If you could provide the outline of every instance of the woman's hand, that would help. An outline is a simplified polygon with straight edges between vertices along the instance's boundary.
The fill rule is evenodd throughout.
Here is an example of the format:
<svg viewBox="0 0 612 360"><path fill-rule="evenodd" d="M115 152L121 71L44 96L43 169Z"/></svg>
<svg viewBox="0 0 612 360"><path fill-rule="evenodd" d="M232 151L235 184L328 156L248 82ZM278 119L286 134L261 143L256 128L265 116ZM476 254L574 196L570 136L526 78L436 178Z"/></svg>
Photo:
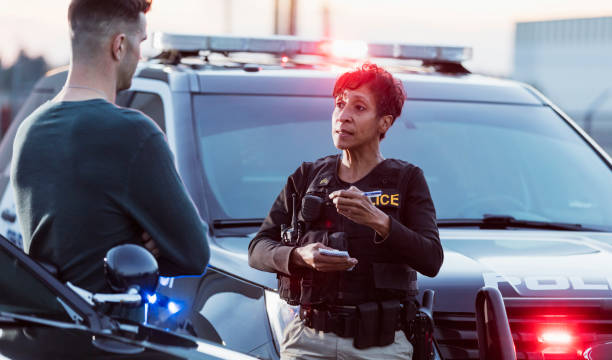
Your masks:
<svg viewBox="0 0 612 360"><path fill-rule="evenodd" d="M368 226L374 229L381 237L386 238L390 230L390 219L383 211L374 206L368 197L365 196L361 190L352 185L348 190L341 190L335 191L329 195L336 207L338 213L346 217L356 223Z"/></svg>
<svg viewBox="0 0 612 360"><path fill-rule="evenodd" d="M319 249L336 250L319 243L313 243L305 246L296 248L291 252L290 261L297 266L308 267L321 272L345 271L353 267L358 263L357 259L348 257L340 257L321 254Z"/></svg>

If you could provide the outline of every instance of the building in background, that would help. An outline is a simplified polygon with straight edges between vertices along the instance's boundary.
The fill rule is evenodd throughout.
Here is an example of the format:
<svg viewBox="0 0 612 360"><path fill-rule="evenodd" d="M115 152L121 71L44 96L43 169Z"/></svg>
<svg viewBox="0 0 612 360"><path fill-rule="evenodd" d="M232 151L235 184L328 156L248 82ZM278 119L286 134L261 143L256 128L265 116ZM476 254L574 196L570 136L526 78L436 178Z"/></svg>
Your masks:
<svg viewBox="0 0 612 360"><path fill-rule="evenodd" d="M572 19L530 22L520 22L516 24L514 71L513 78L531 84L556 103L599 142L612 155L612 17Z"/></svg>

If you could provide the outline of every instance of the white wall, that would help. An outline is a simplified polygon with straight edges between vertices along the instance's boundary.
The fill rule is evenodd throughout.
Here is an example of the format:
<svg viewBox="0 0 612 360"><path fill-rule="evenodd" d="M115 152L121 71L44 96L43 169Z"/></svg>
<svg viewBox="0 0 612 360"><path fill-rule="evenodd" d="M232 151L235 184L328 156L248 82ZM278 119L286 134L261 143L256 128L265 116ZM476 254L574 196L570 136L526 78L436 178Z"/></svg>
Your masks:
<svg viewBox="0 0 612 360"><path fill-rule="evenodd" d="M584 126L584 117L598 97L605 100L596 109L593 118L592 135L611 152L612 148L612 17L601 18L576 19L517 23L516 27L514 71L513 76L517 80L529 83L541 91L579 123Z"/></svg>

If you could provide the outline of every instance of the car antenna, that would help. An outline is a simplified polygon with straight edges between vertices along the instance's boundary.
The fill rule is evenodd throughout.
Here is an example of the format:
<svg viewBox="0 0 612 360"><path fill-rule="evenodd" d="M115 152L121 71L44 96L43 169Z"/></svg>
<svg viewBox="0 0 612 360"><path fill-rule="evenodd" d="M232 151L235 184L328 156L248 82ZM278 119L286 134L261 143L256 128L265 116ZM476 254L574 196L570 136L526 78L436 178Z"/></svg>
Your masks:
<svg viewBox="0 0 612 360"><path fill-rule="evenodd" d="M297 197L295 193L293 193L292 196L292 222L291 226L294 230L296 235L297 235L295 240L299 239L301 234L299 229L297 215Z"/></svg>

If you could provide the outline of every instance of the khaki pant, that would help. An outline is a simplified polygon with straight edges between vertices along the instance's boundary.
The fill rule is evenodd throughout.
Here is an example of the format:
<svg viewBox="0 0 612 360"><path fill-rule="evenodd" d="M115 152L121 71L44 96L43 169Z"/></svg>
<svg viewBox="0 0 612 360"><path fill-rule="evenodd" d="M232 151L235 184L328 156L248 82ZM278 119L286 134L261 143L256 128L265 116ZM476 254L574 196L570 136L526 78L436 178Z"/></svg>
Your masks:
<svg viewBox="0 0 612 360"><path fill-rule="evenodd" d="M382 347L371 347L363 350L357 349L353 346L353 338L342 338L333 333L326 333L321 331L317 331L304 325L305 322L296 317L288 326L285 330L284 337L281 344L281 359L291 360L304 359L302 360L320 359L412 359L413 351L412 345L407 339L402 331L397 331L395 335L395 340L392 344Z"/></svg>

